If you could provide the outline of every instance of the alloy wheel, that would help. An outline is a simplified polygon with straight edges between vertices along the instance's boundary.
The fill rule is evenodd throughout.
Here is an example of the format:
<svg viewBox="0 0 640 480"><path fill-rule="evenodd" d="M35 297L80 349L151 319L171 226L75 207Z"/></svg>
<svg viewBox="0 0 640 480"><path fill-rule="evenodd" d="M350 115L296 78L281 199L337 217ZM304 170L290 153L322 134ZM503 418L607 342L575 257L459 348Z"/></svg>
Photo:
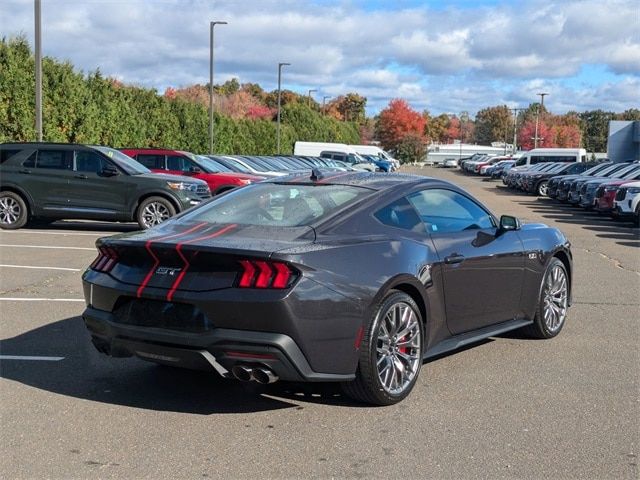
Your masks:
<svg viewBox="0 0 640 480"><path fill-rule="evenodd" d="M10 197L4 197L0 199L0 224L10 225L17 222L21 215L21 207L18 202L14 199Z"/></svg>
<svg viewBox="0 0 640 480"><path fill-rule="evenodd" d="M568 303L568 286L567 277L564 269L559 265L554 265L547 275L544 288L544 297L543 318L545 325L549 332L554 333L559 330L562 326L566 316Z"/></svg>
<svg viewBox="0 0 640 480"><path fill-rule="evenodd" d="M543 182L539 185L538 190L538 192L540 196L547 196L548 190L548 182Z"/></svg>
<svg viewBox="0 0 640 480"><path fill-rule="evenodd" d="M417 374L422 360L422 342L418 316L411 306L402 301L391 306L381 320L377 338L376 351L376 357L378 377L382 386L386 392L395 395L400 394L410 385Z"/></svg>
<svg viewBox="0 0 640 480"><path fill-rule="evenodd" d="M142 220L144 224L148 229L163 222L170 218L171 214L169 210L166 206L159 202L151 202L144 207L142 214Z"/></svg>

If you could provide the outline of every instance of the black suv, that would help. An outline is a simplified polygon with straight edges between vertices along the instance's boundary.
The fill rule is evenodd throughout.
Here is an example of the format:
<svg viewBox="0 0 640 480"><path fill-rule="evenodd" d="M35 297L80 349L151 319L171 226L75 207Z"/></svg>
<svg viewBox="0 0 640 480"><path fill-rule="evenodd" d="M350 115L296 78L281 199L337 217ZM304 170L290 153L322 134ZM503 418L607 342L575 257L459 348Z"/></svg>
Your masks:
<svg viewBox="0 0 640 480"><path fill-rule="evenodd" d="M169 175L152 173L149 169L117 150L108 147L73 144L33 143L0 143L0 229L19 229L31 220L49 222L61 219L79 219L117 221L137 221L143 229L149 228L210 197L209 187L204 181Z"/></svg>

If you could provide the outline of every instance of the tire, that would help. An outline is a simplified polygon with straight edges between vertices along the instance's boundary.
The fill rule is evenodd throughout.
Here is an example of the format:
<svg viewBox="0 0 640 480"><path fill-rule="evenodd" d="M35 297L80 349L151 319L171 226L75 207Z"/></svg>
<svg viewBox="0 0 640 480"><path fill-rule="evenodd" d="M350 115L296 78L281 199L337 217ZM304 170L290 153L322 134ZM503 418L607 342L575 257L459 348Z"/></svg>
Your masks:
<svg viewBox="0 0 640 480"><path fill-rule="evenodd" d="M543 180L543 181L538 184L536 188L537 195L540 196L547 196L548 190L548 181Z"/></svg>
<svg viewBox="0 0 640 480"><path fill-rule="evenodd" d="M355 380L341 384L343 392L353 400L376 405L391 405L399 402L409 395L417 380L423 360L424 326L418 306L410 296L402 292L392 290L386 295L377 308L373 316L364 327L364 333L360 346L359 360ZM406 334L397 339L398 328L406 329Z"/></svg>
<svg viewBox="0 0 640 480"><path fill-rule="evenodd" d="M27 204L20 195L10 191L2 191L0 194L0 228L8 230L12 230L21 228L26 225L29 215Z"/></svg>
<svg viewBox="0 0 640 480"><path fill-rule="evenodd" d="M640 202L637 206L636 204L634 219L634 224L636 227L640 227Z"/></svg>
<svg viewBox="0 0 640 480"><path fill-rule="evenodd" d="M176 214L176 209L170 201L162 197L149 197L142 201L139 206L136 213L136 220L142 229L148 229L165 221L172 217Z"/></svg>
<svg viewBox="0 0 640 480"><path fill-rule="evenodd" d="M569 286L569 278L565 266L559 259L554 257L549 264L544 274L540 290L540 295L533 324L523 327L522 332L533 338L544 339L553 338L559 334L565 323L568 306Z"/></svg>

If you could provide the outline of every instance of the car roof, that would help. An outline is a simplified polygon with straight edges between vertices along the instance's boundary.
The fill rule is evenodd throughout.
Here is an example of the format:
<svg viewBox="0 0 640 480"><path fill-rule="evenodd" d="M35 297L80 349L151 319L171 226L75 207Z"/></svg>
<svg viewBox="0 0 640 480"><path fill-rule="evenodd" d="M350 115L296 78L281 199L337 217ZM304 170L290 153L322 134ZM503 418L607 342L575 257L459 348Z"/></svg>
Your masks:
<svg viewBox="0 0 640 480"><path fill-rule="evenodd" d="M355 172L351 171L343 172L329 171L315 168L312 172L318 174L314 180L310 170L303 173L298 173L265 181L268 182L282 184L317 185L315 184L354 186L364 187L375 190L386 190L398 187L409 188L419 184L430 185L448 185L457 189L458 187L448 182L436 178L418 175L392 173L374 172Z"/></svg>

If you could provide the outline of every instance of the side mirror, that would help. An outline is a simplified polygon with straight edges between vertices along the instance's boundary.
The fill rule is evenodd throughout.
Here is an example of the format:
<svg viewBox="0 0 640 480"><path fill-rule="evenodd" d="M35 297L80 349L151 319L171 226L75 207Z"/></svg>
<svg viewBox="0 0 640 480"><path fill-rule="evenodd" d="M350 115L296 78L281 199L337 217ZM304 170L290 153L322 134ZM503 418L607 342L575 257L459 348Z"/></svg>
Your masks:
<svg viewBox="0 0 640 480"><path fill-rule="evenodd" d="M193 166L189 168L189 173L192 174L197 174L202 173L202 169L196 166Z"/></svg>
<svg viewBox="0 0 640 480"><path fill-rule="evenodd" d="M513 216L506 215L502 215L500 218L499 231L503 232L521 229L521 225L519 219Z"/></svg>
<svg viewBox="0 0 640 480"><path fill-rule="evenodd" d="M104 176L110 177L119 175L119 171L118 170L115 166L111 165L105 165L101 171L101 175Z"/></svg>

